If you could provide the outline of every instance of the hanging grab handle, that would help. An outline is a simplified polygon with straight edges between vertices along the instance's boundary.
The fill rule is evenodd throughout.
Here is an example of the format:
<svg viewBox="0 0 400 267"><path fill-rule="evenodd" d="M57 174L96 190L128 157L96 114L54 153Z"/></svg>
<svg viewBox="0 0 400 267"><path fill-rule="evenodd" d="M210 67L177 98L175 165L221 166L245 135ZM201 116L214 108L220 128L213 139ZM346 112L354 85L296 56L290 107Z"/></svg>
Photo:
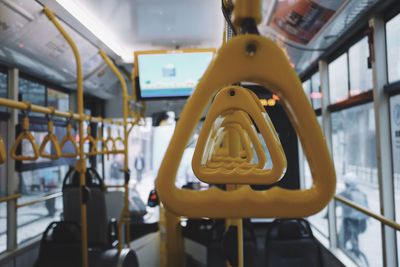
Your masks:
<svg viewBox="0 0 400 267"><path fill-rule="evenodd" d="M72 125L71 123L72 117L71 117L67 119L66 134L62 140L60 144L61 150L61 157L66 158L74 158L78 157L79 153L79 148L76 142L75 138L72 133ZM73 152L63 152L66 144L69 143L70 143L73 149Z"/></svg>
<svg viewBox="0 0 400 267"><path fill-rule="evenodd" d="M39 155L44 158L55 160L59 159L61 156L61 150L59 142L57 137L54 133L54 124L52 119L54 114L54 109L55 108L51 107L52 111L52 114L47 116L48 118L48 123L47 128L48 126L48 132L47 134L42 141L39 150ZM47 152L46 149L48 143L50 143L50 152ZM51 145L54 149L54 154L51 153Z"/></svg>
<svg viewBox="0 0 400 267"><path fill-rule="evenodd" d="M0 164L6 163L5 162L7 159L7 155L6 151L5 144L2 138L0 138Z"/></svg>
<svg viewBox="0 0 400 267"><path fill-rule="evenodd" d="M115 141L112 137L111 127L108 127L107 130L107 137L105 141L105 145L107 148L108 153L106 154L115 154L113 153L117 150L116 147Z"/></svg>
<svg viewBox="0 0 400 267"><path fill-rule="evenodd" d="M91 128L90 123L87 128L87 134L85 138L84 137L84 142L89 144L89 151L88 153L84 153L88 156L94 156L98 154L97 146L97 142L96 141L91 134Z"/></svg>
<svg viewBox="0 0 400 267"><path fill-rule="evenodd" d="M17 137L11 149L11 158L17 161L36 161L39 157L39 149L35 141L35 139L31 132L29 130L29 118L27 114L26 113L22 120L22 131ZM28 142L31 146L33 155L29 156L30 155L24 155L23 149L22 145L24 141ZM17 151L19 147L21 150L21 154L17 154ZM30 102L29 105L30 107Z"/></svg>
<svg viewBox="0 0 400 267"><path fill-rule="evenodd" d="M158 172L156 183L157 192L166 208L176 214L189 217L230 218L262 217L267 218L282 217L280 218L306 217L316 213L324 208L334 196L336 185L336 177L333 163L321 129L316 119L315 114L305 94L300 80L281 48L272 41L262 36L250 34L235 37L222 46L210 64L184 108ZM310 189L300 190L289 190L276 186L266 191L254 191L248 186L244 186L236 190L229 192L214 188L202 191L184 190L176 187L175 180L185 149L197 124L209 103L219 90L227 85L236 83L242 81L254 82L260 84L279 97L283 106L295 129L298 134L311 169L313 178L313 185Z"/></svg>
<svg viewBox="0 0 400 267"><path fill-rule="evenodd" d="M199 136L193 156L192 163L192 167L195 174L199 179L207 183L230 184L273 184L279 181L286 172L287 162L281 143L273 125L265 109L261 110L253 95L247 89L237 86L228 86L219 91L208 112ZM224 164L220 164L220 168L208 168L202 161L204 153L208 154L211 152L206 150L208 137L212 131L213 126L219 117L225 115L228 119L226 123L236 123L241 125L242 129L236 130L240 134L246 132L253 137L254 144L257 144L259 138L252 127L250 118L235 116L229 119L229 114L231 111L243 112L245 116L250 116L260 131L261 135L265 142L270 153L272 163L272 168L268 169L264 169L265 159L262 155L264 152L260 144L256 145L258 154L262 157L259 165L250 166L245 162L241 165L237 165L233 162L224 168ZM220 123L222 128L226 119Z"/></svg>

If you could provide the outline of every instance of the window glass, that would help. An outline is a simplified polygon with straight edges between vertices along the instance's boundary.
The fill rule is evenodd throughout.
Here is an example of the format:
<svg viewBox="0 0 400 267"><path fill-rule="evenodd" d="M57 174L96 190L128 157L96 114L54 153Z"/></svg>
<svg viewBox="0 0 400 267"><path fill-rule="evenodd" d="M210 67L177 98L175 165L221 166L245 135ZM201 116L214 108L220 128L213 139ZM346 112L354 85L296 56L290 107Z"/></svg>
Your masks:
<svg viewBox="0 0 400 267"><path fill-rule="evenodd" d="M372 266L376 267L383 266L382 246L381 223L375 219L371 218L360 212L338 201L335 202L336 208L336 216L337 220L336 224L337 228L338 247L354 261L357 266Z"/></svg>
<svg viewBox="0 0 400 267"><path fill-rule="evenodd" d="M46 87L43 85L21 78L19 78L19 100L22 101L26 101L37 105L46 106ZM37 113L31 113L37 116L44 116L43 114Z"/></svg>
<svg viewBox="0 0 400 267"><path fill-rule="evenodd" d="M362 92L372 89L373 85L372 84L372 69L368 68L368 64L369 50L367 36L354 45L349 49L349 56L350 78L350 95L356 95Z"/></svg>
<svg viewBox="0 0 400 267"><path fill-rule="evenodd" d="M19 208L17 212L18 228L17 234L18 244L29 240L41 234L50 222L60 219L60 215L62 211L62 200L59 196L58 198L49 200L25 207ZM25 203L50 194L56 193L61 191L62 182L68 169L68 166L60 166L56 167L46 168L32 171L28 171L20 173L19 191L22 196L18 201L20 203Z"/></svg>
<svg viewBox="0 0 400 267"><path fill-rule="evenodd" d="M304 83L303 81L303 88L305 92L308 99L310 100L311 86L311 82L309 78L308 81L307 79Z"/></svg>
<svg viewBox="0 0 400 267"><path fill-rule="evenodd" d="M311 78L311 84L312 90L311 95L310 95L313 107L315 109L321 108L321 101L322 99L320 77L319 72L316 72Z"/></svg>
<svg viewBox="0 0 400 267"><path fill-rule="evenodd" d="M0 203L0 253L6 251L7 245L7 204L5 203Z"/></svg>
<svg viewBox="0 0 400 267"><path fill-rule="evenodd" d="M0 73L0 97L5 98L7 98L7 75L1 72ZM6 108L4 107L0 107L0 111L6 111Z"/></svg>
<svg viewBox="0 0 400 267"><path fill-rule="evenodd" d="M387 44L388 68L388 76L389 84L400 80L400 34L399 36L400 28L400 15L398 15L386 23L386 40Z"/></svg>
<svg viewBox="0 0 400 267"><path fill-rule="evenodd" d="M308 219L311 223L321 234L327 238L329 237L328 220L328 213L327 215L328 209L326 208L325 207L322 211L314 215L309 217ZM304 162L303 160L304 168L304 175L305 183L304 187L307 188L311 188L312 184L312 178L311 171L309 165L307 161L304 156ZM317 119L321 127L322 123L322 117L318 115Z"/></svg>
<svg viewBox="0 0 400 267"><path fill-rule="evenodd" d="M7 173L6 164L0 164L0 196L6 196L7 194L7 181L6 176L7 178ZM7 129L8 129L6 121L0 121L0 137L3 141L5 145L6 147L7 145Z"/></svg>
<svg viewBox="0 0 400 267"><path fill-rule="evenodd" d="M395 193L395 197L396 217L397 221L400 221L400 161L400 103L400 95L396 95L390 98L390 110L391 132L391 136L392 154L394 187Z"/></svg>
<svg viewBox="0 0 400 267"><path fill-rule="evenodd" d="M19 99L22 101L28 101L34 104L45 106L46 102L46 90L45 86L38 83L27 80L20 78L19 81Z"/></svg>
<svg viewBox="0 0 400 267"><path fill-rule="evenodd" d="M332 114L332 143L333 157L336 170L337 180L337 193L362 206L376 213L380 213L380 204L379 189L375 143L375 124L373 104L369 103L333 113ZM368 196L367 200L364 196Z"/></svg>
<svg viewBox="0 0 400 267"><path fill-rule="evenodd" d="M48 106L50 106L54 107L54 108L65 112L69 111L69 95L65 93L55 90L48 88L47 93L48 91Z"/></svg>
<svg viewBox="0 0 400 267"><path fill-rule="evenodd" d="M347 56L347 52L329 64L328 68L329 74L329 82L330 100L331 104L344 100L348 98L348 73Z"/></svg>
<svg viewBox="0 0 400 267"><path fill-rule="evenodd" d="M61 220L62 204L62 197L57 197L59 198L47 200L33 205L22 207L17 210L17 240L18 244L26 242L42 234L51 222ZM24 197L18 201L22 203L32 198Z"/></svg>

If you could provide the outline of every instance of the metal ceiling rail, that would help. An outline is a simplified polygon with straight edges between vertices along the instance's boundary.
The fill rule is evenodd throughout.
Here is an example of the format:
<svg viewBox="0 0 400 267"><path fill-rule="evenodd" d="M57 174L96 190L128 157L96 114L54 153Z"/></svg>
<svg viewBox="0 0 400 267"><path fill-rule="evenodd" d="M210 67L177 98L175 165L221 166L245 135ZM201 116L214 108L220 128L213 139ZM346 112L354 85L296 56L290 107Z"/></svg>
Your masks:
<svg viewBox="0 0 400 267"><path fill-rule="evenodd" d="M379 221L385 225L386 225L398 231L400 231L400 224L387 218L383 216L370 211L367 209L341 196L336 195L334 198L335 200L343 203L358 211L363 213Z"/></svg>
<svg viewBox="0 0 400 267"><path fill-rule="evenodd" d="M30 102L17 101L5 98L0 98L0 106L8 107L9 108L30 111L44 114L53 115L57 117L70 118L76 120L80 120L80 115L76 113L60 111L61 110L55 110L50 107L46 107L29 103ZM89 115L83 115L82 121L89 121L95 123L101 123L117 125L123 125L123 121L115 120L109 118L105 119L101 117L93 117ZM134 123L134 121L130 121L129 123Z"/></svg>

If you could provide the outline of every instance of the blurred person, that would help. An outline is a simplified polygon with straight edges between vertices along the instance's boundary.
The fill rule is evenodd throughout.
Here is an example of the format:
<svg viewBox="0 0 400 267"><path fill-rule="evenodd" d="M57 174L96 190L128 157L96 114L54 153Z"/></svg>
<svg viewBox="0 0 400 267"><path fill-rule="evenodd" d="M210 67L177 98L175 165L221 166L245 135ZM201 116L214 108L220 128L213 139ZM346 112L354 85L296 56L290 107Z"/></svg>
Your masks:
<svg viewBox="0 0 400 267"><path fill-rule="evenodd" d="M358 243L359 245L359 235L365 232L367 228L367 221L368 217L364 214L358 211L343 203L338 203L338 206L342 208L342 222L341 227L339 231L339 247L346 250L346 244L350 241L351 246L351 250L359 250ZM356 174L350 173L345 174L344 178L345 184L345 188L339 195L365 208L368 208L368 202L366 194L360 190L356 182L357 180Z"/></svg>

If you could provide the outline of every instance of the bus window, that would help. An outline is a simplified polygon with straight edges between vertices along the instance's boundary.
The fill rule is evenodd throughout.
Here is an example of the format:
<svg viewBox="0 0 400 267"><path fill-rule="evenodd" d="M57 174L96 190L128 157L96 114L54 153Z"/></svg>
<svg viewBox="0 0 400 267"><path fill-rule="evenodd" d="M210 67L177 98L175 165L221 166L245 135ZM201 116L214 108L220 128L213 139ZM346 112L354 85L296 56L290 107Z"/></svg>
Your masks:
<svg viewBox="0 0 400 267"><path fill-rule="evenodd" d="M312 91L310 96L311 98L312 104L314 109L318 109L321 108L321 102L322 98L321 89L320 76L319 72L316 72L311 78L311 85Z"/></svg>
<svg viewBox="0 0 400 267"><path fill-rule="evenodd" d="M47 89L48 105L48 106L52 106L57 109L65 112L69 111L69 95L65 93L49 88Z"/></svg>
<svg viewBox="0 0 400 267"><path fill-rule="evenodd" d="M349 49L349 61L350 83L350 95L356 95L365 91L372 89L373 85L372 84L372 69L368 68L368 62L369 52L367 36L362 39L358 42Z"/></svg>
<svg viewBox="0 0 400 267"><path fill-rule="evenodd" d="M4 252L6 250L7 242L7 203L0 203L0 253ZM7 165L4 164L0 165L0 197L1 195L3 197L7 195L7 171L6 166ZM8 129L6 121L1 121L0 119L0 136L3 140L5 145L6 143L7 145L7 129Z"/></svg>
<svg viewBox="0 0 400 267"><path fill-rule="evenodd" d="M49 223L55 220L59 220L62 209L62 201L61 197L57 197L31 205L22 207L17 210L17 219L18 225L17 238L18 244L25 242L41 234L46 228ZM68 169L68 166L60 166L58 167L45 168L32 171L27 171L20 173L19 193L23 196L18 200L18 204L24 203L57 193L61 191L62 181Z"/></svg>
<svg viewBox="0 0 400 267"><path fill-rule="evenodd" d="M388 77L389 83L394 83L392 82L400 81L400 34L399 36L400 28L400 14L387 22L386 27L386 33L387 53Z"/></svg>
<svg viewBox="0 0 400 267"><path fill-rule="evenodd" d="M5 98L7 98L7 75L1 72L0 73L0 97ZM0 109L0 111L6 111L6 108L3 106L1 106Z"/></svg>
<svg viewBox="0 0 400 267"><path fill-rule="evenodd" d="M347 53L345 53L329 64L328 68L329 70L329 79L330 101L331 104L342 101L348 98L348 70L347 57Z"/></svg>

